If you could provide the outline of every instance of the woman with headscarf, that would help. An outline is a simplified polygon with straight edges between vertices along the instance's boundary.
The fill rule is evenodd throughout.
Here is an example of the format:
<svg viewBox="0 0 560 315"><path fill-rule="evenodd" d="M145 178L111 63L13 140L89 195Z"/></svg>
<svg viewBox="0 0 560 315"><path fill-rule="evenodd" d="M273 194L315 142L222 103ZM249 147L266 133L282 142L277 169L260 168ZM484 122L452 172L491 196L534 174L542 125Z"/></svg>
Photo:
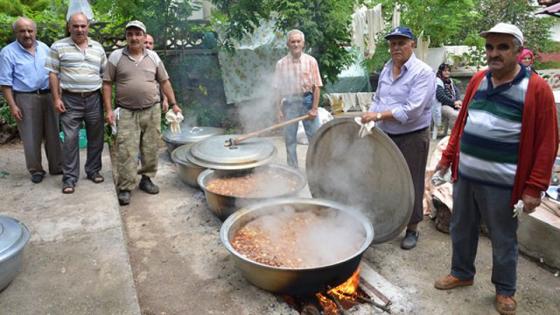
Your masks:
<svg viewBox="0 0 560 315"><path fill-rule="evenodd" d="M441 111L443 117L448 119L449 127L452 128L457 118L459 110L462 105L460 98L460 94L458 89L451 79L450 76L450 64L442 63L438 69L436 81L437 86L436 91L436 98L438 102L442 104Z"/></svg>
<svg viewBox="0 0 560 315"><path fill-rule="evenodd" d="M528 68L527 69L536 73L537 72L533 69L534 59L535 61L534 55L532 51L526 48L524 48L517 58L518 63L519 63L524 66Z"/></svg>

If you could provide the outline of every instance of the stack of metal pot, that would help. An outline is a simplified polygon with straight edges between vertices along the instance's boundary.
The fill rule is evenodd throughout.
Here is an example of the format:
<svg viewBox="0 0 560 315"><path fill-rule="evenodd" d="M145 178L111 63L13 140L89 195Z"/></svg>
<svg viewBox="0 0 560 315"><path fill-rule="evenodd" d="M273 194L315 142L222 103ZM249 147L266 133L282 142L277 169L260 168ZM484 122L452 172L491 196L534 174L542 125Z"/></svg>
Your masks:
<svg viewBox="0 0 560 315"><path fill-rule="evenodd" d="M207 186L213 179L224 177L245 176L251 173L266 169L291 177L297 182L297 186L292 193L298 193L305 185L305 178L299 171L285 166L270 164L271 160L276 156L277 152L275 145L269 140L262 138L256 138L248 139L234 146L223 145L229 140L238 136L236 135L223 135L211 137L193 145L186 153L186 158L189 162L197 167L207 169L200 173L197 179L198 186L204 191L209 209L219 218L223 220L240 207L266 198L249 198L224 195L208 190Z"/></svg>
<svg viewBox="0 0 560 315"><path fill-rule="evenodd" d="M176 164L178 168L178 174L181 180L186 184L192 187L198 188L197 179L198 176L205 168L195 165L188 161L186 155L192 145L216 135L220 135L224 133L223 128L207 127L197 127L181 126L181 133L173 133L169 130L165 131L162 137L166 144L168 153L169 153L171 158Z"/></svg>

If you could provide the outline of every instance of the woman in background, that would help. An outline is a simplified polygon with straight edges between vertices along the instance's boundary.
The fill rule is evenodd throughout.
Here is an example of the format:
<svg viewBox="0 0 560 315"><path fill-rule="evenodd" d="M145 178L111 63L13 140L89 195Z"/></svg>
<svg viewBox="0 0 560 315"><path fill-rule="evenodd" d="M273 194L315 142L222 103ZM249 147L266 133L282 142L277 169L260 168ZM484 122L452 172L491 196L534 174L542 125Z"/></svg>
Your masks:
<svg viewBox="0 0 560 315"><path fill-rule="evenodd" d="M459 110L462 106L462 102L460 99L460 94L458 89L451 79L450 76L450 64L442 63L438 69L436 81L437 86L436 89L436 100L441 103L442 107L441 106L442 117L448 119L449 127L452 129L457 118Z"/></svg>
<svg viewBox="0 0 560 315"><path fill-rule="evenodd" d="M534 62L535 60L534 55L532 51L526 48L524 48L517 58L518 63L522 64L524 66L529 70L536 73L536 72L533 67Z"/></svg>

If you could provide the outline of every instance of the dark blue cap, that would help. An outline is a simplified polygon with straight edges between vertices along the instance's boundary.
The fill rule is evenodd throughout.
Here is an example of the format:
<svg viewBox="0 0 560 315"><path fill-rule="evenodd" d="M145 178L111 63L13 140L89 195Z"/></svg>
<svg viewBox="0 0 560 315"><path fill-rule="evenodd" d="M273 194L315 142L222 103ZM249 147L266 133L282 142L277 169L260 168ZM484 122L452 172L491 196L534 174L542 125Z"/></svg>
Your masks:
<svg viewBox="0 0 560 315"><path fill-rule="evenodd" d="M407 27L401 26L399 26L391 30L391 32L385 36L385 39L389 40L390 38L400 36L400 37L404 37L415 40L415 38L411 30Z"/></svg>

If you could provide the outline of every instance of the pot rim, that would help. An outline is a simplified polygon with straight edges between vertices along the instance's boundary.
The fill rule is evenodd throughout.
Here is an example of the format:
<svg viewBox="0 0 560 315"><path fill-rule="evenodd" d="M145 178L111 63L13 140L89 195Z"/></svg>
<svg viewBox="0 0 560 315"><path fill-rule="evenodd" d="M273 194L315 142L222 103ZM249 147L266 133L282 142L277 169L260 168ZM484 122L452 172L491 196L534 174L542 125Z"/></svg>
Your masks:
<svg viewBox="0 0 560 315"><path fill-rule="evenodd" d="M206 193L210 193L220 197L229 198L233 198L245 200L277 199L287 195L294 194L302 190L307 184L305 176L298 170L292 168L286 165L278 164L273 163L262 166L255 169L267 169L265 168L279 169L288 172L292 175L299 178L296 188L289 192L275 196L257 197L245 197L229 195L225 195L214 192L207 189L206 185L208 178L218 173L216 170L211 169L207 169L200 173L197 179L197 182L200 188Z"/></svg>
<svg viewBox="0 0 560 315"><path fill-rule="evenodd" d="M238 259L248 263L253 264L265 269L280 271L292 271L296 272L307 271L314 271L331 268L337 265L343 264L363 254L372 243L374 236L373 226L367 217L354 208L330 200L313 198L278 198L256 203L238 210L229 216L223 223L220 229L220 239L228 251ZM327 265L302 268L276 267L254 261L246 257L233 248L229 239L229 231L234 224L245 216L258 211L263 208L274 206L288 205L291 204L302 204L327 207L335 209L353 217L360 225L361 223L366 235L362 245L354 254Z"/></svg>
<svg viewBox="0 0 560 315"><path fill-rule="evenodd" d="M14 227L17 224L21 230L20 231L21 233L17 239L12 244L5 248L0 251L0 263L2 263L21 253L26 245L30 238L30 234L29 230L25 224L18 220L14 218L8 216L0 215L1 219L12 221L14 223Z"/></svg>
<svg viewBox="0 0 560 315"><path fill-rule="evenodd" d="M217 127L201 126L193 126L188 128L190 132L194 131L192 130L200 129L203 134L195 137L187 137L179 139L171 139L171 133L169 129L162 133L162 138L164 142L176 145L189 144L193 144L197 142L202 141L212 136L217 135L222 135L226 131L222 128ZM187 126L182 126L180 127L184 128Z"/></svg>

